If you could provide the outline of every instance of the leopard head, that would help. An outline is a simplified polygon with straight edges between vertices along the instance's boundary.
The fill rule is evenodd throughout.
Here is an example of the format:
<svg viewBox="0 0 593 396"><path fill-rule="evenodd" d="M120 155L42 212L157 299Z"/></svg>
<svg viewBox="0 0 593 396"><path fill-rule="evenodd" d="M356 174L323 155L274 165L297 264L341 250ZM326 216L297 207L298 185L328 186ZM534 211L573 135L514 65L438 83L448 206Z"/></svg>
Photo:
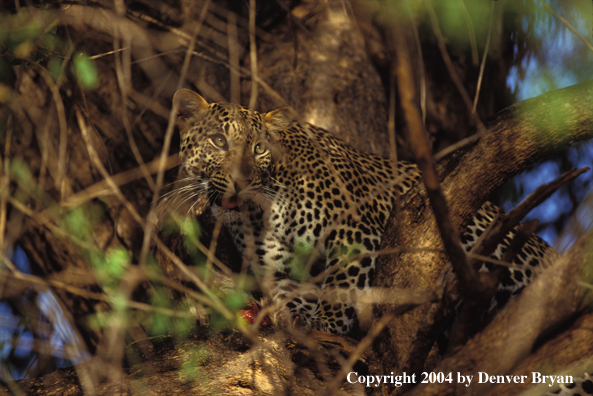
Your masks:
<svg viewBox="0 0 593 396"><path fill-rule="evenodd" d="M276 121L280 118L272 114L268 117L237 105L225 103L216 103L208 104L206 100L192 90L182 89L175 93L173 104L177 111L177 121L181 136L180 159L183 172L194 196L203 195L207 196L208 202L228 210L233 209L237 210L245 202L253 202L260 205L272 199L274 195L273 183L275 135L281 123Z"/></svg>

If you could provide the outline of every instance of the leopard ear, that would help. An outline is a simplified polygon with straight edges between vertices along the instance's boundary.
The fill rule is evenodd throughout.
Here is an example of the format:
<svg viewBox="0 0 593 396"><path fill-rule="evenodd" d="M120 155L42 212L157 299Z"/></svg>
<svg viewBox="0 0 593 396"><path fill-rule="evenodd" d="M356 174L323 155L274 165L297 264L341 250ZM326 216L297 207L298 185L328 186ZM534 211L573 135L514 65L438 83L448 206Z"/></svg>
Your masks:
<svg viewBox="0 0 593 396"><path fill-rule="evenodd" d="M287 129L295 118L294 112L290 107L285 107L266 113L264 117L264 121L270 130L273 132L277 130L282 130Z"/></svg>
<svg viewBox="0 0 593 396"><path fill-rule="evenodd" d="M176 92L173 99L173 106L177 108L177 122L180 128L184 127L187 121L202 111L207 110L209 105L204 98L195 92L188 89L181 89Z"/></svg>

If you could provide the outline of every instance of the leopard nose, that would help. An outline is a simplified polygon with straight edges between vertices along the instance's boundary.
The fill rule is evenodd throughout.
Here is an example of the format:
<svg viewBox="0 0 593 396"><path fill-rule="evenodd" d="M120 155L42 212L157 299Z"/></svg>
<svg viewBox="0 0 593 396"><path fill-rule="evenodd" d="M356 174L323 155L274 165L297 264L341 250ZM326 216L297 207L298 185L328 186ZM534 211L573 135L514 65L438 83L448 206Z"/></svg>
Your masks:
<svg viewBox="0 0 593 396"><path fill-rule="evenodd" d="M253 179L238 179L234 181L234 185L235 193L238 193L252 183Z"/></svg>

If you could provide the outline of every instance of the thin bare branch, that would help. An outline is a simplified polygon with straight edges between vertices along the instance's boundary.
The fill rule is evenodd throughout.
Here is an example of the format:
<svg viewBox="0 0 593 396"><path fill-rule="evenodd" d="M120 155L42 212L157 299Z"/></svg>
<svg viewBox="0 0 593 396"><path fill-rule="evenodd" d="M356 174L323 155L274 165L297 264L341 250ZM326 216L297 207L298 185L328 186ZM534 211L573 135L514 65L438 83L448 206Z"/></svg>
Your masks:
<svg viewBox="0 0 593 396"><path fill-rule="evenodd" d="M472 102L455 68L446 48L445 39L440 29L436 13L430 1L427 1L423 3L426 5L431 21L435 35L437 39L438 46L448 71L451 78L461 96L462 99L468 111L476 123L479 131L483 130L484 128L483 124L478 115L472 112Z"/></svg>
<svg viewBox="0 0 593 396"><path fill-rule="evenodd" d="M237 17L235 13L229 12L227 19L227 34L229 58L230 80L230 103L241 103L240 75L239 71L240 69L239 56L240 48L238 40L238 36L236 22Z"/></svg>
<svg viewBox="0 0 593 396"><path fill-rule="evenodd" d="M256 4L256 0L249 0L249 33L250 47L249 45L250 55L251 77L252 79L250 101L249 99L249 108L255 108L257 102L258 92L257 80L258 80L257 52L255 36L255 20Z"/></svg>
<svg viewBox="0 0 593 396"><path fill-rule="evenodd" d="M438 177L431 154L431 147L426 135L418 107L414 102L415 92L413 75L402 23L395 23L393 31L393 38L396 48L397 67L396 71L399 90L405 117L409 128L410 141L427 190L428 195L446 251L461 281L462 289L467 297L479 292L479 282L475 270L469 266L457 232L450 218L449 211L445 198L438 181Z"/></svg>
<svg viewBox="0 0 593 396"><path fill-rule="evenodd" d="M574 28L566 19L561 16L549 5L543 0L539 1L551 12L578 38L589 49L589 51L593 52L593 46L581 35Z"/></svg>
<svg viewBox="0 0 593 396"><path fill-rule="evenodd" d="M487 57L489 50L490 43L492 32L493 27L494 9L494 5L496 2L492 1L490 8L490 19L488 33L485 46L481 64L480 65L480 70L473 104L472 113L476 113L477 106L480 90L484 72ZM463 0L458 1L463 2Z"/></svg>
<svg viewBox="0 0 593 396"><path fill-rule="evenodd" d="M472 60L473 65L477 65L479 61L478 58L478 51L477 47L476 36L472 20L470 15L465 4L464 0L458 0L461 9L467 26L468 31L468 35L469 41L471 46Z"/></svg>
<svg viewBox="0 0 593 396"><path fill-rule="evenodd" d="M145 176L144 170L140 166L111 176L111 182L106 179L96 183L75 194L68 197L60 202L60 207L75 207L94 198L101 197L114 194L111 183L116 186L121 186L139 179ZM157 173L161 165L161 160L159 158L145 164L145 170L152 174ZM165 169L171 169L178 165L179 161L179 154L174 154L166 158Z"/></svg>
<svg viewBox="0 0 593 396"><path fill-rule="evenodd" d="M9 246L5 246L5 240L7 216L7 197L10 192L10 175L9 171L10 161L10 153L12 134L12 116L10 116L5 130L6 132L4 146L4 152L0 156L0 253L5 254Z"/></svg>
<svg viewBox="0 0 593 396"><path fill-rule="evenodd" d="M156 217L156 209L160 198L159 193L164 181L164 174L166 167L166 163L175 126L176 114L178 110L174 104L171 110L160 158L160 166L157 174L156 185L153 193L153 197L149 213L149 217ZM199 18L191 38L181 70L179 80L177 84L177 90L181 89L188 71L191 59L195 46L198 35L206 17L211 0L207 0L202 7ZM156 222L151 219L153 221L147 221L145 226L143 243L140 253L140 265L144 265L148 252L152 235Z"/></svg>

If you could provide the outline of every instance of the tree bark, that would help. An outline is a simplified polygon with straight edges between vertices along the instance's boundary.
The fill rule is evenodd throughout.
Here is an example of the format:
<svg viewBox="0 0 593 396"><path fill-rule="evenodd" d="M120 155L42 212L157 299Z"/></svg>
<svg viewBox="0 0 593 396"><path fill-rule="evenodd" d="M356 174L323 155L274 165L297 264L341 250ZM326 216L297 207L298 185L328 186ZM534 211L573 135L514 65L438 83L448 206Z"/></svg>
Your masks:
<svg viewBox="0 0 593 396"><path fill-rule="evenodd" d="M442 175L441 184L447 198L452 218L456 228L460 232L495 188L530 164L576 141L592 138L593 125L591 115L593 83L585 83L551 92L517 104L504 110L485 122L488 132L473 144L463 147L438 165ZM433 215L424 195L422 186L418 186L403 198L401 211L398 218L392 215L382 241L382 248L387 249L396 246L404 248L433 248L443 246ZM377 286L415 289L433 289L447 261L443 253L404 252L399 254L379 257L377 265ZM428 307L422 307L395 320L375 347L379 350L391 350L397 353L383 355L382 370L404 370L414 363L407 360L418 330L427 317ZM388 306L378 311L379 316L388 311Z"/></svg>

